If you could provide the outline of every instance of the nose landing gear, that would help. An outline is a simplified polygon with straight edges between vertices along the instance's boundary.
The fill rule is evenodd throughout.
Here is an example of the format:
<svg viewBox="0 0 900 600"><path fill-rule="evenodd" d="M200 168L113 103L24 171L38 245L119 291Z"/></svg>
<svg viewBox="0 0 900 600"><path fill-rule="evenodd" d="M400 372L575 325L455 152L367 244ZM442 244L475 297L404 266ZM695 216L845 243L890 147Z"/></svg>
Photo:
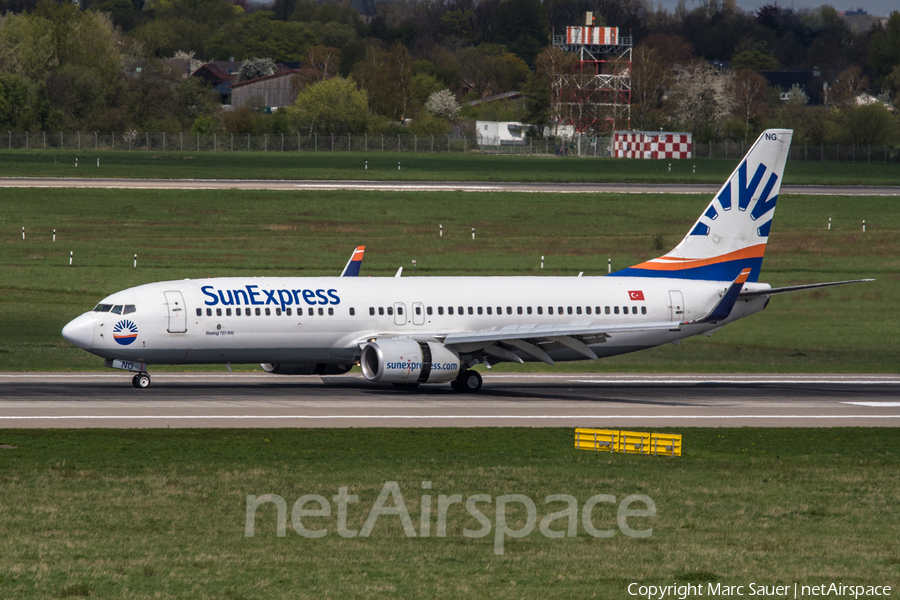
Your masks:
<svg viewBox="0 0 900 600"><path fill-rule="evenodd" d="M148 373L143 372L135 375L132 380L132 383L135 388L144 389L149 388L151 381L150 377Z"/></svg>

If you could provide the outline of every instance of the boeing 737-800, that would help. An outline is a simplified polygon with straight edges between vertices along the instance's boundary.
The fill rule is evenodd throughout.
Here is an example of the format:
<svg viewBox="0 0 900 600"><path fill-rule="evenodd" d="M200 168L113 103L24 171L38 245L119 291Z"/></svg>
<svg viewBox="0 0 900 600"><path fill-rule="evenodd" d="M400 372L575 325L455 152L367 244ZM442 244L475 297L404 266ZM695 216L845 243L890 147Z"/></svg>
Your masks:
<svg viewBox="0 0 900 600"><path fill-rule="evenodd" d="M221 278L150 283L115 293L66 325L61 334L68 342L106 359L106 366L135 372L132 385L141 389L150 386L149 364L218 364L261 363L266 371L281 374L341 374L358 364L367 380L402 385L450 383L456 391L476 392L482 387L481 375L471 367L502 362L587 360L636 351L707 333L764 309L773 294L851 282L824 283L776 289L758 280L793 131L769 129L762 134L684 238L669 254L602 277L423 277Z"/></svg>

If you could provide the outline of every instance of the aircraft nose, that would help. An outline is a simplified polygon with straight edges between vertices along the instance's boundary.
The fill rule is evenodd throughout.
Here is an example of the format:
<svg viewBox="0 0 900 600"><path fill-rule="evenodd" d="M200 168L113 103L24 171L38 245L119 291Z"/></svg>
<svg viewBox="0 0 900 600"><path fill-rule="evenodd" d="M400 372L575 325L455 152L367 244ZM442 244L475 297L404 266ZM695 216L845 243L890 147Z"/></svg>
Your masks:
<svg viewBox="0 0 900 600"><path fill-rule="evenodd" d="M85 313L68 323L62 330L62 335L66 341L82 349L88 349L92 347L93 339L94 319L90 313Z"/></svg>

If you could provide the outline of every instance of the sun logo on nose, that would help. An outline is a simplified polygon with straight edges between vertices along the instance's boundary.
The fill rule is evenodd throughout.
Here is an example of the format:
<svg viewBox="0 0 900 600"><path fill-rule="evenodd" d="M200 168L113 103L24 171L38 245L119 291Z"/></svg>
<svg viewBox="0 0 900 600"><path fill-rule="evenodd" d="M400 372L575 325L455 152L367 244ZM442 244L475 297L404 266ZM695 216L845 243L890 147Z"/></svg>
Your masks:
<svg viewBox="0 0 900 600"><path fill-rule="evenodd" d="M138 333L138 329L135 323L130 320L122 320L117 322L113 328L113 337L116 342L121 345L128 345L132 343L136 340Z"/></svg>

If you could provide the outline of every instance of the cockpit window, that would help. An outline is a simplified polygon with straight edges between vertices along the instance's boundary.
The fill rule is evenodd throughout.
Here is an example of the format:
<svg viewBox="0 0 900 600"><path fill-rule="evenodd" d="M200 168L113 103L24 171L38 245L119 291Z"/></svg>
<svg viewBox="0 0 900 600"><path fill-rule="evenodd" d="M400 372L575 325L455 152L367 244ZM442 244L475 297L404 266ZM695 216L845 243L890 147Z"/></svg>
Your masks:
<svg viewBox="0 0 900 600"><path fill-rule="evenodd" d="M121 313L125 315L130 314L136 312L136 308L135 305L124 305L123 313Z"/></svg>
<svg viewBox="0 0 900 600"><path fill-rule="evenodd" d="M114 314L122 314L122 310L123 306L121 305L114 305L110 312Z"/></svg>
<svg viewBox="0 0 900 600"><path fill-rule="evenodd" d="M93 312L108 312L112 309L113 305L109 304L99 304L94 308Z"/></svg>

